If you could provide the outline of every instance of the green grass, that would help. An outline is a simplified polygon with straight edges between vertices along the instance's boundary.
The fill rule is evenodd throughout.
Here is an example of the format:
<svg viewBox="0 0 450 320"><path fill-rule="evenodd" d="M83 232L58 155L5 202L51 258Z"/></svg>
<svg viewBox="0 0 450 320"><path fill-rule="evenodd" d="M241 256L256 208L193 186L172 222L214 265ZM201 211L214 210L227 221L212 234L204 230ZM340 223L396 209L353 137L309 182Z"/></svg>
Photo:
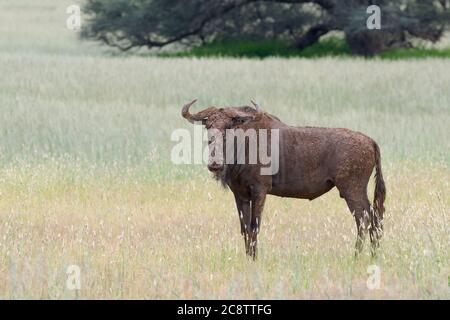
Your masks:
<svg viewBox="0 0 450 320"><path fill-rule="evenodd" d="M169 53L162 54L162 56L171 57L223 57L246 58L255 58L282 57L286 58L301 57L307 58L331 56L341 56L350 55L349 50L343 41L332 38L317 43L303 50L297 50L287 43L282 41L270 40L255 41L249 40L227 40L215 41L191 49L185 52Z"/></svg>
<svg viewBox="0 0 450 320"><path fill-rule="evenodd" d="M384 53L380 54L381 59L410 59L433 58L450 58L450 48L433 48L417 47L419 48L400 49L396 49L390 50Z"/></svg>
<svg viewBox="0 0 450 320"><path fill-rule="evenodd" d="M329 37L301 50L296 49L288 43L282 41L270 40L253 41L249 40L219 40L199 46L183 52L159 54L163 57L222 57L245 58L263 58L272 57L295 58L345 57L352 57L351 51L343 39L335 37ZM391 59L406 59L429 58L450 58L450 48L428 48L423 46L421 47L406 49L392 49L372 58Z"/></svg>

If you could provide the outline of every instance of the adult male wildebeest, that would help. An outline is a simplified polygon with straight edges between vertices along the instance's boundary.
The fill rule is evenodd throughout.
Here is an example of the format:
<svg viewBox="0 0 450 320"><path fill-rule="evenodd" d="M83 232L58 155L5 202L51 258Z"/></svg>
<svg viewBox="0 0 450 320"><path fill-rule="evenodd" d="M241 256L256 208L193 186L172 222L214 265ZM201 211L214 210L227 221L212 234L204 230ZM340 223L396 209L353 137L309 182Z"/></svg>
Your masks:
<svg viewBox="0 0 450 320"><path fill-rule="evenodd" d="M382 222L384 210L385 188L381 167L380 151L376 142L362 133L340 128L302 127L295 127L287 125L274 116L263 111L254 103L255 108L247 106L222 108L210 107L192 115L189 110L195 100L182 107L182 116L192 123L198 122L226 137L226 131L230 129L242 129L246 131L250 129L257 131L278 130L279 147L278 152L279 169L274 174L268 175L261 174L262 163L230 163L214 161L209 161L208 168L224 185L229 187L234 194L241 225L241 232L245 240L246 252L255 259L257 251L257 240L265 198L267 194L285 197L299 198L313 200L336 186L355 218L357 227L356 253L361 252L365 236L369 230L373 253L377 247L382 234L383 227ZM372 209L367 196L367 186L374 167L376 168L374 204ZM248 160L249 141L244 140L244 149ZM209 147L214 147L215 140L209 139ZM224 154L231 151L224 147Z"/></svg>

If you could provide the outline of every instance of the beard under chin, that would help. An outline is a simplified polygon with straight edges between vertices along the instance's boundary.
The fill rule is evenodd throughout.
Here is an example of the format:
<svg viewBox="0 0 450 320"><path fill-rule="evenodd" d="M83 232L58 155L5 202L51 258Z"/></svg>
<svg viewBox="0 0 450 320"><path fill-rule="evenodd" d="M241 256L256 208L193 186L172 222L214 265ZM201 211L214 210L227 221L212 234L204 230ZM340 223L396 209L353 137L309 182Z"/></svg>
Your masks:
<svg viewBox="0 0 450 320"><path fill-rule="evenodd" d="M222 169L217 171L213 172L213 178L217 181L219 182L220 181L223 187L226 188L228 187L227 182L227 167L225 164Z"/></svg>

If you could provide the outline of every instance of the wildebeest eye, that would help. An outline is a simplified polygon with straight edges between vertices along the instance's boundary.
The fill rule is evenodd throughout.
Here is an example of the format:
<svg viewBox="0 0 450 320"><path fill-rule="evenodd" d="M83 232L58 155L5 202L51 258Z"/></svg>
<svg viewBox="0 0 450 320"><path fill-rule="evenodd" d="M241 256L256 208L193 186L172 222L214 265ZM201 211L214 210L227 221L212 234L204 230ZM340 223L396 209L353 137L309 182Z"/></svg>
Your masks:
<svg viewBox="0 0 450 320"><path fill-rule="evenodd" d="M232 118L234 124L242 124L254 118L250 117L241 117L237 116Z"/></svg>

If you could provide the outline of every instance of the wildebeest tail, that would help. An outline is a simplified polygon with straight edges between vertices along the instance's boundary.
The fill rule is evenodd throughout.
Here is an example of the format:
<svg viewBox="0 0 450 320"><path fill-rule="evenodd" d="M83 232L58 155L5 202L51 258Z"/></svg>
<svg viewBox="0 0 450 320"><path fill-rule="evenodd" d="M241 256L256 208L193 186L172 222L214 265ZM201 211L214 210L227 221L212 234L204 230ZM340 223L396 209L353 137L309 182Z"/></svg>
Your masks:
<svg viewBox="0 0 450 320"><path fill-rule="evenodd" d="M384 207L384 203L386 195L386 189L382 173L380 149L376 142L374 142L375 160L375 186L374 199L373 208L379 219L382 220L385 209Z"/></svg>

